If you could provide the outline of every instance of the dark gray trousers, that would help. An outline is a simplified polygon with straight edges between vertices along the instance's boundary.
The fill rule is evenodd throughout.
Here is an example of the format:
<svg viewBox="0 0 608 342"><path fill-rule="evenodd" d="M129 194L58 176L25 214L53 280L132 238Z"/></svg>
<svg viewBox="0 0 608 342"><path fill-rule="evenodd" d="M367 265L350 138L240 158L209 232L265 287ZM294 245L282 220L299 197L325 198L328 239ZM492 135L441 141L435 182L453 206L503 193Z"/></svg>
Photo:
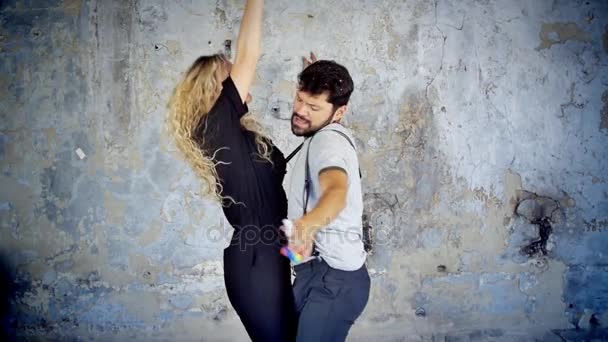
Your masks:
<svg viewBox="0 0 608 342"><path fill-rule="evenodd" d="M296 275L293 289L298 317L297 342L324 342L345 341L349 330L364 309L368 301L370 288L370 279L365 265L355 271L344 271L332 268L324 261L317 259L294 267Z"/></svg>

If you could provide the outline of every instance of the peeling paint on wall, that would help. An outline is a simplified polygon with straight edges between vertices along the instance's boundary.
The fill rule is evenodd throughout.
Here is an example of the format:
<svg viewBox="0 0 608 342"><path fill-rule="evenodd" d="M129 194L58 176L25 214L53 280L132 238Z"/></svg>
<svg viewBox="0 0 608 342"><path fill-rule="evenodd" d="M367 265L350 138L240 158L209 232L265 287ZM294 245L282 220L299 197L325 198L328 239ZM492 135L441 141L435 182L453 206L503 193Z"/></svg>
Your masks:
<svg viewBox="0 0 608 342"><path fill-rule="evenodd" d="M588 33L584 31L575 23L569 22L571 23L543 23L539 34L541 43L536 49L539 50L548 49L557 44L563 44L568 41L589 42L591 39Z"/></svg>
<svg viewBox="0 0 608 342"><path fill-rule="evenodd" d="M66 12L66 14L75 16L80 14L81 9L82 5L82 1L80 0L67 0L63 2L63 7Z"/></svg>

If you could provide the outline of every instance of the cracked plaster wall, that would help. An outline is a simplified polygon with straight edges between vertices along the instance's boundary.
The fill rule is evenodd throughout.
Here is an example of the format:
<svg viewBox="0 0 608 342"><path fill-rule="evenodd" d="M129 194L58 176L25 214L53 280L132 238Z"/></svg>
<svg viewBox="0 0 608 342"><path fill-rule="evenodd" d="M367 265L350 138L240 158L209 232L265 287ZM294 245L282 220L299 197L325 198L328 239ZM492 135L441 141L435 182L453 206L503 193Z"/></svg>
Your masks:
<svg viewBox="0 0 608 342"><path fill-rule="evenodd" d="M350 340L464 340L556 337L549 331L608 324L608 149L608 4L602 1L425 1L267 1L263 48L251 108L267 126L276 143L287 153L298 144L287 128L295 77L301 66L300 57L312 49L322 58L336 59L350 69L356 86L346 124L356 132L364 178L366 214L374 248L368 262L373 284L369 305L353 330ZM234 0L201 1L8 0L0 2L0 244L2 277L14 285L5 286L4 331L22 336L91 337L110 340L168 338L176 340L232 341L244 339L244 332L224 294L221 255L230 231L217 205L198 195L198 182L163 131L166 102L181 72L199 55L222 51L226 39L236 39L243 2Z"/></svg>

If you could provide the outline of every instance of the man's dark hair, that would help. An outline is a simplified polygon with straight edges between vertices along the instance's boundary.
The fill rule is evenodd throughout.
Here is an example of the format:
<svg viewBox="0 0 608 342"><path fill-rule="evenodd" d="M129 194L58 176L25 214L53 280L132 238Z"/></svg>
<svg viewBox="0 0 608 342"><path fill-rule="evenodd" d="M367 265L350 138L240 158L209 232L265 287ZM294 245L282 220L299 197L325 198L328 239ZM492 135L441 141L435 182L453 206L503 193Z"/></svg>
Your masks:
<svg viewBox="0 0 608 342"><path fill-rule="evenodd" d="M325 92L328 92L328 102L332 104L334 110L342 106L347 104L354 88L353 81L347 69L343 66L333 61L327 60L321 60L311 64L302 71L298 76L298 89L313 95L319 95Z"/></svg>

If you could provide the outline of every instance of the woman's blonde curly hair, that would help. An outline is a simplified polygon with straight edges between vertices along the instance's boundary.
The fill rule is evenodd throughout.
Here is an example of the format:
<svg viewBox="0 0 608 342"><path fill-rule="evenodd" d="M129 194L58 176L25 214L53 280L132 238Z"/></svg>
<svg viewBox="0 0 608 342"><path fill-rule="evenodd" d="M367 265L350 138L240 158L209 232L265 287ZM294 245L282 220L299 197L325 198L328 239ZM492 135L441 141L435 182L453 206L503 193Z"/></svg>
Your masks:
<svg viewBox="0 0 608 342"><path fill-rule="evenodd" d="M222 188L219 182L218 175L215 167L218 161L214 159L216 151L210 152L206 151L204 137L198 137L194 135L197 127L202 119L209 113L219 95L219 85L215 76L217 72L226 67L227 59L222 53L208 56L201 56L193 63L175 89L168 105L169 109L168 128L178 148L197 174L203 181L202 194L210 195L221 202L226 199L234 200L222 195ZM259 156L270 162L271 145L263 128L251 114L247 113L240 120L242 128L254 132Z"/></svg>

